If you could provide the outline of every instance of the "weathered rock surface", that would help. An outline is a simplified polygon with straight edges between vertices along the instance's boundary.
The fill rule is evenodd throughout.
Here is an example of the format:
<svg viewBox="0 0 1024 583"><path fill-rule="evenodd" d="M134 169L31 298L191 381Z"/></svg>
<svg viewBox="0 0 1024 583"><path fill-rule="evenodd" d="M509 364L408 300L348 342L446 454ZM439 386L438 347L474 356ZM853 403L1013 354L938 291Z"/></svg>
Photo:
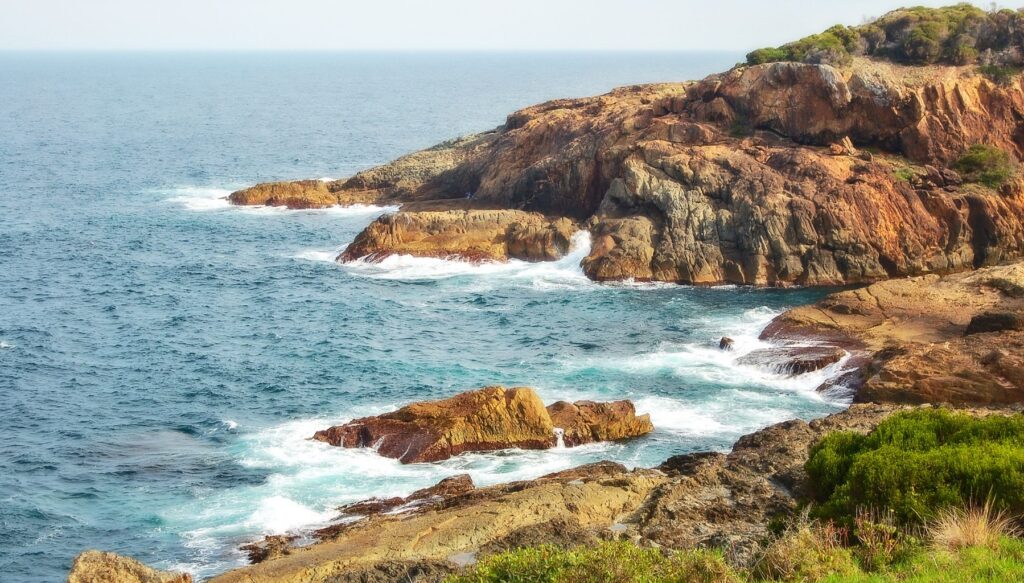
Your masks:
<svg viewBox="0 0 1024 583"><path fill-rule="evenodd" d="M562 429L565 446L571 447L594 442L621 440L646 434L653 431L654 427L648 414L636 416L634 405L629 401L622 400L608 403L601 403L590 401L578 401L574 403L560 401L548 406L547 409L554 427Z"/></svg>
<svg viewBox="0 0 1024 583"><path fill-rule="evenodd" d="M373 498L344 506L339 509L343 514L356 515L368 515L396 511L406 511L421 510L431 506L441 504L450 499L467 493L476 488L469 474L460 474L443 479L433 486L417 490L405 497L381 498Z"/></svg>
<svg viewBox="0 0 1024 583"><path fill-rule="evenodd" d="M932 275L877 283L864 288L832 294L818 304L792 309L774 320L762 335L775 340L824 339L855 353L851 361L860 368L854 377L857 388L855 400L863 402L1006 404L1024 401L1024 331L1018 324L1024 314L1024 298L1015 291L1024 285L1024 263L944 276Z"/></svg>
<svg viewBox="0 0 1024 583"><path fill-rule="evenodd" d="M339 257L339 261L351 261L357 259L380 260L395 254L435 257L455 256L472 260L504 261L512 258L533 261L555 260L568 253L573 234L580 229L571 221L564 218L549 219L540 214L513 210L450 210L434 212L394 213L380 218L360 233Z"/></svg>
<svg viewBox="0 0 1024 583"><path fill-rule="evenodd" d="M257 541L241 546L240 549L247 554L250 563L255 564L265 560L275 558L289 553L293 543L298 537L291 535L268 535Z"/></svg>
<svg viewBox="0 0 1024 583"><path fill-rule="evenodd" d="M340 532L335 539L293 550L290 554L213 578L210 583L319 583L361 580L349 578L355 573L376 572L380 565L402 565L404 569L423 562L433 567L433 575L423 580L438 581L444 577L444 568L437 568L439 563L452 564L459 556L471 555L487 544L499 548L511 541L530 541L543 532L553 540L560 533L574 535L580 532L606 532L615 521L636 511L655 487L666 479L662 472L651 470L628 471L620 465L603 462L525 482L518 482L477 489L454 499L443 509L408 514L375 516ZM573 542L565 539L557 541L566 544Z"/></svg>
<svg viewBox="0 0 1024 583"><path fill-rule="evenodd" d="M405 463L437 461L468 451L488 451L507 448L546 449L556 444L552 414L533 390L525 387L512 388L488 387L480 390L466 392L444 400L410 404L392 413L364 418L316 432L312 439L343 447L372 447L383 456L396 458ZM636 416L632 404L626 401L605 404L582 402L574 404L560 403L553 407L559 421L566 423L566 443L575 445L601 439L622 439L642 435L654 430L648 415Z"/></svg>
<svg viewBox="0 0 1024 583"><path fill-rule="evenodd" d="M74 559L68 578L68 583L192 583L192 577L187 574L158 571L147 566L134 559L108 552L94 551L87 551L80 554Z"/></svg>
<svg viewBox="0 0 1024 583"><path fill-rule="evenodd" d="M331 184L298 183L293 192L261 186L231 196L238 203L276 198L291 204L322 205L327 191L339 201L414 203L399 213L370 226L350 256L404 252L434 256L465 253L469 258L520 256L507 249L517 238L503 228L500 214L457 220L457 228L437 227L433 211L450 208L456 198L463 209L516 209L583 222L593 235L592 253L584 262L585 273L595 280L637 279L701 284L822 285L875 281L897 276L963 271L1021 256L1024 251L1024 188L1017 178L998 192L963 182L948 166L972 144L984 142L1006 149L1018 158L1024 153L1019 121L1024 115L1024 95L1019 80L1005 87L991 82L968 67L909 67L859 58L846 68L797 63L777 63L739 67L699 82L625 87L597 97L552 101L514 112L498 130L447 143ZM396 235L405 220L412 225L436 225L407 241ZM524 255L534 260L552 257L548 243L528 245Z"/></svg>

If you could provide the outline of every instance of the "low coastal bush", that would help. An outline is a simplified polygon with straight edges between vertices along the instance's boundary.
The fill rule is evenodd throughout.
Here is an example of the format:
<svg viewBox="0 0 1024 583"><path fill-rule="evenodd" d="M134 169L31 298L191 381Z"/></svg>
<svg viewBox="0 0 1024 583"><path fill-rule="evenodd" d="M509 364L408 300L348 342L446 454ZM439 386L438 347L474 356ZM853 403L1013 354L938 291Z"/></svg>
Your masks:
<svg viewBox="0 0 1024 583"><path fill-rule="evenodd" d="M1006 9L987 12L968 3L962 3L942 8L912 7L893 11L869 23L856 27L835 26L823 32L779 47L758 49L747 55L747 64L756 64L778 61L794 61L812 63L842 64L857 54L912 64L933 64L963 65L972 64L1011 66L1024 64L1021 44L1024 37L1024 11Z"/></svg>
<svg viewBox="0 0 1024 583"><path fill-rule="evenodd" d="M1008 85L1021 73L1022 69L1017 66L1005 66L991 64L978 66L978 72L997 84L1005 86Z"/></svg>
<svg viewBox="0 0 1024 583"><path fill-rule="evenodd" d="M1014 171L1014 164L1009 153L996 147L983 144L977 144L970 147L954 164L954 168L969 182L976 182L992 188L997 188L1008 182Z"/></svg>
<svg viewBox="0 0 1024 583"><path fill-rule="evenodd" d="M841 532L833 527L803 520L769 543L753 569L731 568L719 552L706 550L666 553L625 542L608 542L594 548L569 550L548 546L517 549L487 558L465 572L448 578L447 583L600 583L611 581L633 583L688 583L791 582L868 583L985 581L989 582L1024 581L1024 541L1010 536L1002 536L985 545L946 549L904 542L886 560L869 567L862 560L863 544L843 548Z"/></svg>
<svg viewBox="0 0 1024 583"><path fill-rule="evenodd" d="M738 583L744 579L728 565L720 552L708 550L695 550L668 554L657 549L640 547L629 542L606 542L595 547L567 550L551 546L523 548L495 555L482 561L468 572L448 578L448 583L601 583L609 581L645 583L649 582Z"/></svg>
<svg viewBox="0 0 1024 583"><path fill-rule="evenodd" d="M892 513L895 522L902 525L923 523L945 508L969 506L971 501L991 498L996 509L1018 514L1024 513L1024 415L975 417L938 409L928 409L895 414L881 423L868 435L844 432L831 433L812 448L806 468L816 506L814 515L850 525L859 508L873 508Z"/></svg>

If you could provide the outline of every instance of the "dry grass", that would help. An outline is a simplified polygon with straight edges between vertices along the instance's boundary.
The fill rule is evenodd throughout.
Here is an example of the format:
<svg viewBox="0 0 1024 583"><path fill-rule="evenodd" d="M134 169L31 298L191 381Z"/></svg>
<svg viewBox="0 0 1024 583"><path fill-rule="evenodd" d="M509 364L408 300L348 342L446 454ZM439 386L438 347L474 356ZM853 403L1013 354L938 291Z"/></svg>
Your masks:
<svg viewBox="0 0 1024 583"><path fill-rule="evenodd" d="M941 511L935 519L928 524L928 534L934 548L951 551L971 547L982 547L995 549L1003 536L1020 536L1020 530L1015 526L1013 517L1004 511L995 509L990 498L981 506L976 505L965 508L954 507Z"/></svg>
<svg viewBox="0 0 1024 583"><path fill-rule="evenodd" d="M847 532L830 522L822 524L809 519L807 510L790 527L766 546L754 565L753 574L759 579L778 581L816 581L832 575L848 575L856 573L858 570L850 552L846 547Z"/></svg>

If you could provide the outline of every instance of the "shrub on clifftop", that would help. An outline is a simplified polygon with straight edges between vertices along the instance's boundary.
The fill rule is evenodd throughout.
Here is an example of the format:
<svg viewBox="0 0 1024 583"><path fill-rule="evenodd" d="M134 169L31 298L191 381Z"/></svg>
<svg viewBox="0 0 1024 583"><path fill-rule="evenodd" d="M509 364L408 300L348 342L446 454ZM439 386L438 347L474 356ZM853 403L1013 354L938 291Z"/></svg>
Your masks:
<svg viewBox="0 0 1024 583"><path fill-rule="evenodd" d="M857 54L912 64L927 64L938 63L956 65L979 63L987 65L1020 65L1024 60L1024 13L1018 10L1001 10L986 12L968 3L962 3L942 8L913 7L893 11L867 24L855 27L835 26L825 31L776 48L759 49L747 55L748 64L782 61L795 61L813 63L842 64Z"/></svg>
<svg viewBox="0 0 1024 583"><path fill-rule="evenodd" d="M806 468L819 515L848 523L860 507L892 511L896 520L904 524L917 523L928 519L943 508L968 506L970 502L991 497L995 505L1014 514L1024 513L1024 415L975 417L943 410L920 410L892 415L867 436L845 431L830 434L812 449Z"/></svg>

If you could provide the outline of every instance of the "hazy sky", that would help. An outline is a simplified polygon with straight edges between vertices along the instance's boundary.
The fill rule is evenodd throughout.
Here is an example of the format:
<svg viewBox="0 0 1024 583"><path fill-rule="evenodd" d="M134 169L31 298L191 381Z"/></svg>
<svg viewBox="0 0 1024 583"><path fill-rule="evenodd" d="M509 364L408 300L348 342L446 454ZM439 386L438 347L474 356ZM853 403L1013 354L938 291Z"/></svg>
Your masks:
<svg viewBox="0 0 1024 583"><path fill-rule="evenodd" d="M956 0L515 0L144 0L0 0L0 50L20 49L153 50L277 50L427 49L520 50L570 49L657 50L673 49L742 50L782 43L838 23L855 24L905 4L942 6Z"/></svg>

